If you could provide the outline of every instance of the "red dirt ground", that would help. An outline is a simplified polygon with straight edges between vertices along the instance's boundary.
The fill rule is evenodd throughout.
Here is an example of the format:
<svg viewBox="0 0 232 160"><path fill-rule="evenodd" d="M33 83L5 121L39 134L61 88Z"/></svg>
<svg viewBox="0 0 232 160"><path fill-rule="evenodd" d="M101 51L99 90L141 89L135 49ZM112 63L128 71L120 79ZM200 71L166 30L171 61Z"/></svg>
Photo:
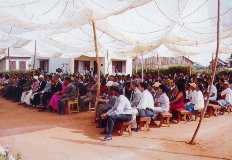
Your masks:
<svg viewBox="0 0 232 160"><path fill-rule="evenodd" d="M83 113L79 113L66 116L62 116L52 113L40 112L20 106L16 104L0 98L0 143L4 146L8 146L12 152L21 154L25 160L82 160L86 159L91 160L163 160L184 160L188 159L199 160L199 159L206 160L210 159L228 160L232 159L232 114L226 114L222 116L205 119L197 139L197 144L192 146L184 143L190 139L198 122L190 122L177 124L172 124L171 127L153 128L148 132L133 133L130 137L126 134L122 136L114 136L111 142L102 142L103 135L99 134L101 130L96 128L93 122L93 113L89 112Z"/></svg>

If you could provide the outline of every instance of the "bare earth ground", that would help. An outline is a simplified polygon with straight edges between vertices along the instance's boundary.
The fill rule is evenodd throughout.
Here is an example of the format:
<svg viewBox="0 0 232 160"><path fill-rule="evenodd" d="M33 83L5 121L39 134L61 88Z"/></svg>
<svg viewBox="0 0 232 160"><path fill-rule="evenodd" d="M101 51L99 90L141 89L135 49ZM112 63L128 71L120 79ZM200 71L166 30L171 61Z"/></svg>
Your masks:
<svg viewBox="0 0 232 160"><path fill-rule="evenodd" d="M113 141L107 142L100 141L104 136L99 134L101 130L96 128L93 122L93 113L88 112L62 116L53 113L39 112L23 107L16 104L0 98L0 144L7 146L14 152L21 153L25 160L113 160L169 160L185 160L189 159L194 160L201 159L205 160L210 159L218 159L227 160L232 159L232 114L228 115L227 112L224 116L214 117L209 119L205 119L197 139L199 144L192 146L184 143L190 139L197 124L197 122L182 123L177 125L173 124L169 127L153 128L148 132L133 133L130 137L126 134L120 137L114 135Z"/></svg>

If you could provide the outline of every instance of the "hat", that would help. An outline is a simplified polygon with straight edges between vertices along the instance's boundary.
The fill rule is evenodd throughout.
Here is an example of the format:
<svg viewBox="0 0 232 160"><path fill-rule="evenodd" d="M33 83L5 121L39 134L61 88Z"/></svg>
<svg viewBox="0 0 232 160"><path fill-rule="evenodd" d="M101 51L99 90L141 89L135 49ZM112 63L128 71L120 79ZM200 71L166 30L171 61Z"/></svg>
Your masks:
<svg viewBox="0 0 232 160"><path fill-rule="evenodd" d="M189 83L190 86L194 88L198 87L197 86L196 83Z"/></svg>
<svg viewBox="0 0 232 160"><path fill-rule="evenodd" d="M154 87L158 88L161 84L162 83L156 82L153 84L153 88Z"/></svg>
<svg viewBox="0 0 232 160"><path fill-rule="evenodd" d="M38 76L36 76L32 77L36 80L38 80Z"/></svg>

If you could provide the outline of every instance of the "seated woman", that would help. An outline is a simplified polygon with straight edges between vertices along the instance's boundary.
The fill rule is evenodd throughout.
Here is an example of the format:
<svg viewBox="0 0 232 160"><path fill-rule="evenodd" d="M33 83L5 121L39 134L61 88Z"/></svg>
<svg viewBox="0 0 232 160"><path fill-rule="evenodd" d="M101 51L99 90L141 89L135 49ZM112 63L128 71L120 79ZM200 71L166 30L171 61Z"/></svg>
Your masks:
<svg viewBox="0 0 232 160"><path fill-rule="evenodd" d="M172 112L177 110L178 109L184 109L185 107L185 85L183 81L180 81L176 82L176 92L174 96L175 97L174 100L173 99L170 103L170 109Z"/></svg>
<svg viewBox="0 0 232 160"><path fill-rule="evenodd" d="M168 91L166 87L165 86L161 84L159 87L158 91L157 92L157 98L155 102L154 113L154 119L159 113L168 112L169 112L170 107L170 103L169 98L167 95L167 91Z"/></svg>
<svg viewBox="0 0 232 160"><path fill-rule="evenodd" d="M22 93L21 99L21 103L24 104L29 105L27 106L31 105L31 99L33 98L33 94L36 93L37 89L38 91L39 85L38 76L34 76L32 82L31 89Z"/></svg>
<svg viewBox="0 0 232 160"><path fill-rule="evenodd" d="M58 104L60 97L61 99L62 92L64 92L65 88L66 90L67 84L65 83L61 84L60 79L59 81L59 76L55 76L53 80L51 89L52 95L51 100L50 98L49 106L52 111L57 112L58 110Z"/></svg>
<svg viewBox="0 0 232 160"><path fill-rule="evenodd" d="M190 83L190 89L191 91L189 95L189 100L190 100L186 105L186 110L188 110L190 112L198 111L203 109L204 107L204 98L203 94L196 84L194 83Z"/></svg>

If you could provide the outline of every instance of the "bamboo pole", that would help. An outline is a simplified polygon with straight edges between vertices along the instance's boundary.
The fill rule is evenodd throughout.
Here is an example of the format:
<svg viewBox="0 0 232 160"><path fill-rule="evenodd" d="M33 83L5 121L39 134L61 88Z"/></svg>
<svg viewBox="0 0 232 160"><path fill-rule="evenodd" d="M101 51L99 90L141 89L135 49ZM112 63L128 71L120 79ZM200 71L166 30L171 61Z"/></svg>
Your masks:
<svg viewBox="0 0 232 160"><path fill-rule="evenodd" d="M37 43L35 39L34 48L34 52L33 65L33 71L35 68L35 62L37 50Z"/></svg>
<svg viewBox="0 0 232 160"><path fill-rule="evenodd" d="M217 42L216 51L215 60L213 68L213 72L212 75L209 89L209 93L211 93L212 86L214 81L217 67L218 60L219 48L219 44L220 28L220 0L218 0L217 3L218 3L217 16ZM200 118L199 122L195 131L190 142L188 143L191 144L195 144L195 139L197 135L200 128L202 122L204 118L205 112L206 114L207 107L209 103L209 98L210 94L208 94L207 97L207 99Z"/></svg>
<svg viewBox="0 0 232 160"><path fill-rule="evenodd" d="M96 30L95 22L96 21L92 20L92 26L94 37L94 43L96 56L97 70L97 90L96 97L97 101L100 95L100 77L101 79L100 74L100 67L99 56L99 52L97 43L97 39ZM96 100L95 106L96 108L97 102Z"/></svg>

